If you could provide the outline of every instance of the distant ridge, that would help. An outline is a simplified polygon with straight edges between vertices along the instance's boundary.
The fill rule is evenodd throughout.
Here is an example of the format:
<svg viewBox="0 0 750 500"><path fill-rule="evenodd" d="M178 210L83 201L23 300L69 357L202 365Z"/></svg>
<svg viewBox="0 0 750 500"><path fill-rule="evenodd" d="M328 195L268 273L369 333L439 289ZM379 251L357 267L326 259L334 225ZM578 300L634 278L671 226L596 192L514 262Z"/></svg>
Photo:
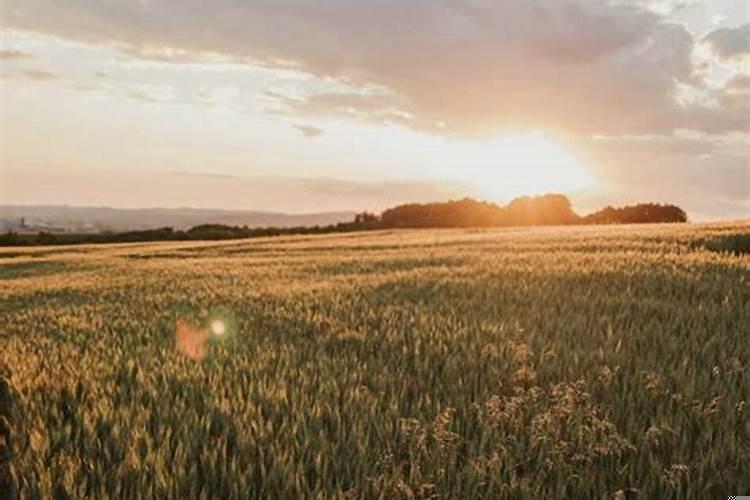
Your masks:
<svg viewBox="0 0 750 500"><path fill-rule="evenodd" d="M141 217L153 224L163 224L158 227L120 231L106 230L94 231L93 215L88 218L85 227L77 232L27 221L25 217L18 219L19 229L8 228L7 232L0 236L0 246L161 241L218 240L297 234L320 234L385 229L410 228L509 227L525 226L652 223L687 223L687 214L678 206L655 203L645 203L619 208L607 207L597 212L582 217L573 210L571 202L565 195L552 193L540 196L516 198L506 206L466 198L459 200L422 204L414 203L400 205L386 210L380 215L367 212L357 213L353 219L325 224L320 222L325 217L339 217L337 213L329 214L293 215L252 212L240 213L240 220L236 212L217 210L185 209L150 209L126 210L95 208L88 209L98 216L107 211L111 222L113 213ZM197 224L186 230L175 219L176 213L194 222L200 214L212 222ZM84 208L68 208L80 216ZM52 207L59 217L62 208ZM173 218L165 221L165 213ZM51 207L38 207L42 211ZM248 214L253 219L248 223Z"/></svg>
<svg viewBox="0 0 750 500"><path fill-rule="evenodd" d="M204 224L219 224L254 227L274 227L323 226L352 220L356 212L325 212L305 214L292 214L261 211L185 208L151 208L123 209L117 208L56 205L0 205L0 230L40 230L82 232L144 230L165 227L184 229ZM25 227L21 227L21 219Z"/></svg>

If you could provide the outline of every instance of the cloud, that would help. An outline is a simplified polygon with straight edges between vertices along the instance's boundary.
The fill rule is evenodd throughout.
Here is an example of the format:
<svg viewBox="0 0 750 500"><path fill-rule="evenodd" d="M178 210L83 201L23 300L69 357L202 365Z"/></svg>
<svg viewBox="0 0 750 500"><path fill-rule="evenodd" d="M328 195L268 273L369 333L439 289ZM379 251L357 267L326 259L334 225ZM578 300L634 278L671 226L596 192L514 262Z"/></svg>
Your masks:
<svg viewBox="0 0 750 500"><path fill-rule="evenodd" d="M17 74L21 77L36 81L48 81L56 79L60 77L56 74L48 71L42 70L30 69L28 70L23 70Z"/></svg>
<svg viewBox="0 0 750 500"><path fill-rule="evenodd" d="M167 85L157 85L139 84L125 87L122 89L127 97L136 100L148 103L170 102L174 101L176 97L174 87Z"/></svg>
<svg viewBox="0 0 750 500"><path fill-rule="evenodd" d="M589 211L605 204L635 203L643 200L676 203L686 209L694 220L726 218L747 218L750 214L750 165L747 160L750 156L750 137L746 134L731 134L724 136L691 133L668 136L636 136L598 137L581 143L586 159L594 167L594 174L601 183L600 190L576 198L577 205Z"/></svg>
<svg viewBox="0 0 750 500"><path fill-rule="evenodd" d="M724 107L742 111L750 116L750 75L739 73L729 79L722 88L719 98Z"/></svg>
<svg viewBox="0 0 750 500"><path fill-rule="evenodd" d="M742 57L746 57L750 55L750 23L734 28L719 28L709 33L703 37L703 41L709 44L715 54L721 59L726 60Z"/></svg>
<svg viewBox="0 0 750 500"><path fill-rule="evenodd" d="M730 78L725 85L725 88L729 91L750 91L750 75L746 74L737 74Z"/></svg>
<svg viewBox="0 0 750 500"><path fill-rule="evenodd" d="M138 101L149 104L162 103L171 103L178 102L178 97L175 87L170 85L128 84L120 83L99 74L95 74L96 79L91 79L83 81L79 81L71 84L69 88L82 93L86 93L101 97L118 97ZM188 101L194 104L211 104L211 102L203 100L204 96L199 94L192 96Z"/></svg>
<svg viewBox="0 0 750 500"><path fill-rule="evenodd" d="M293 67L321 78L344 82L355 90L342 93L311 90L290 100L280 97L288 113L335 114L383 123L388 122L440 134L469 135L492 134L513 128L541 128L579 133L652 133L682 127L717 131L736 130L745 123L724 109L693 103L686 107L673 99L678 84L703 89L691 60L695 39L684 25L669 22L654 10L680 7L685 1L627 2L627 6L604 0L467 0L444 2L430 0L353 2L349 0L314 2L307 0L238 3L232 0L217 0L209 7L201 0L176 2L84 1L64 5L54 0L6 0L9 5L3 24L15 28L45 32L92 43L109 44L129 53L172 61L206 58L206 54L271 67ZM374 86L384 91L377 96L365 90Z"/></svg>
<svg viewBox="0 0 750 500"><path fill-rule="evenodd" d="M240 180L244 178L238 175L230 174L207 172L196 172L173 170L166 170L162 172L162 173L179 177L192 177L213 179Z"/></svg>
<svg viewBox="0 0 750 500"><path fill-rule="evenodd" d="M293 127L298 130L304 137L309 138L313 138L318 137L323 134L323 129L314 126L301 124L297 124Z"/></svg>
<svg viewBox="0 0 750 500"><path fill-rule="evenodd" d="M661 14L670 14L674 12L703 2L703 0L615 0L611 2L613 5L630 6L636 6L642 8L649 9Z"/></svg>
<svg viewBox="0 0 750 500"><path fill-rule="evenodd" d="M29 58L33 56L28 53L16 50L0 50L0 60L16 59L20 59Z"/></svg>
<svg viewBox="0 0 750 500"><path fill-rule="evenodd" d="M711 18L711 24L717 26L723 24L728 18L727 14L721 13L716 13L718 14L714 14Z"/></svg>
<svg viewBox="0 0 750 500"><path fill-rule="evenodd" d="M344 116L367 122L381 124L388 124L395 123L410 126L411 122L411 116L401 108L405 103L396 96L386 93L361 93L353 92L331 92L298 96L292 96L277 92L266 92L267 96L275 100L278 106L276 112L286 115L297 116Z"/></svg>
<svg viewBox="0 0 750 500"><path fill-rule="evenodd" d="M637 156L662 157L672 160L678 160L682 157L708 159L724 154L735 157L750 156L750 135L741 133L720 135L680 132L670 135L603 136L582 140L588 150L613 156L623 155L628 156L631 160Z"/></svg>

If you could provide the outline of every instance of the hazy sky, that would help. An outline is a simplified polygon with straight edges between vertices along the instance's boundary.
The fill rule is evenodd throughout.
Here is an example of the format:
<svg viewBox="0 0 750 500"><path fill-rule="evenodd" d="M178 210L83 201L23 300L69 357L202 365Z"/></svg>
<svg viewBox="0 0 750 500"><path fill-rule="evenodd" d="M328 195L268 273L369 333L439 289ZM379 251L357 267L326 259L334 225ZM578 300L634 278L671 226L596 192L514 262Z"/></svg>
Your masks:
<svg viewBox="0 0 750 500"><path fill-rule="evenodd" d="M351 209L378 210L395 203L473 196L503 202L517 195L557 191L569 193L580 211L636 201L678 202L695 219L750 217L750 1L742 0L121 0L0 0L0 203L102 205L123 207L178 206L261 209L300 212Z"/></svg>

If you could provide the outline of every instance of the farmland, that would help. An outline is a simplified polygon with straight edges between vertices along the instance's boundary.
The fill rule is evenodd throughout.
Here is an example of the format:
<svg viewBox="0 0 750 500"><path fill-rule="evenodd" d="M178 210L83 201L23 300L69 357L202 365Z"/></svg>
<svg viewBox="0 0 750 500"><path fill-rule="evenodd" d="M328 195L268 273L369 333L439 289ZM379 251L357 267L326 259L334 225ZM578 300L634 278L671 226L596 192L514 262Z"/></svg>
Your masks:
<svg viewBox="0 0 750 500"><path fill-rule="evenodd" d="M214 242L184 242L0 249L0 367L13 395L6 411L14 428L14 464L22 496L45 498L210 498L721 498L750 491L750 340L750 256L746 252L750 223L739 224L582 227L490 230L407 230Z"/></svg>

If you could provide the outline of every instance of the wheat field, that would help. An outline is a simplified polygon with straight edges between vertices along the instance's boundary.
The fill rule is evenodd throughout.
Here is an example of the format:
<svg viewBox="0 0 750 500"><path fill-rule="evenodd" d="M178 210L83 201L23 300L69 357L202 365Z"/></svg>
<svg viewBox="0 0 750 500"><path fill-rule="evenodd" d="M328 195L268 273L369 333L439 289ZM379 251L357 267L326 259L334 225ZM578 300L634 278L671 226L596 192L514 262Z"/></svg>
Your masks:
<svg viewBox="0 0 750 500"><path fill-rule="evenodd" d="M10 392L4 410L13 428L12 463L22 498L720 498L750 492L750 376L750 256L746 252L750 223L731 224L544 228L540 229L395 231L228 241L2 249L0 253L0 367Z"/></svg>

